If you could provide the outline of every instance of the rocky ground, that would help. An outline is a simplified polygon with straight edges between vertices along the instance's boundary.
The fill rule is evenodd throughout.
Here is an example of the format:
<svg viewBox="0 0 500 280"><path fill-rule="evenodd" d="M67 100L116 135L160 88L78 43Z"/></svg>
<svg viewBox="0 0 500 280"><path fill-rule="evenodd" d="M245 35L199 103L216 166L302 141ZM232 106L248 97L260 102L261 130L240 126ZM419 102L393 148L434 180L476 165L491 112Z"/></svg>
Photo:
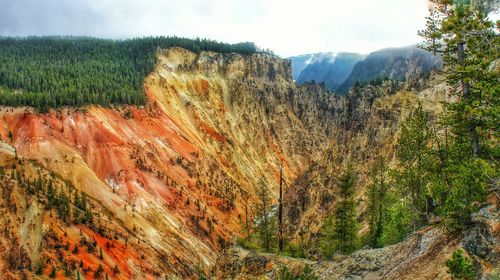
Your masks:
<svg viewBox="0 0 500 280"><path fill-rule="evenodd" d="M478 272L477 279L498 279L500 275L500 247L499 243L500 235L500 197L496 194L490 197L488 206L481 209L473 218L474 225L459 235L447 233L444 229L430 226L417 231L398 244L379 249L366 249L360 250L348 256L344 255L336 255L331 261L314 261L290 258L276 255L251 252L238 247L225 250L216 263L213 274L216 279L276 279L278 271L283 266L287 266L294 274L299 274L305 266L309 265L320 279L450 279L445 263L451 256L454 250L461 247L471 257Z"/></svg>

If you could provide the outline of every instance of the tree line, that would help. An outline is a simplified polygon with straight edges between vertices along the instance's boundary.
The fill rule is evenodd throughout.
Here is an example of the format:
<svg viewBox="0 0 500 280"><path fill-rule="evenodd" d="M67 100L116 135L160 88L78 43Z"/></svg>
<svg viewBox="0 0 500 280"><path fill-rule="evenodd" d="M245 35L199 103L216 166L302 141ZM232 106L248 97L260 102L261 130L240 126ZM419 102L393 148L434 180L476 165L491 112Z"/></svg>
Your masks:
<svg viewBox="0 0 500 280"><path fill-rule="evenodd" d="M255 44L248 42L233 44L223 43L206 39L190 39L178 37L151 37L122 40L101 39L89 37L70 37L51 36L47 37L0 37L0 105L9 106L30 106L44 111L50 108L59 108L64 106L77 107L93 104L108 106L115 104L128 104L143 105L147 101L142 88L143 79L152 71L156 61L156 49L161 48L180 47L198 53L202 51L211 51L223 53L239 53L245 55L259 52Z"/></svg>

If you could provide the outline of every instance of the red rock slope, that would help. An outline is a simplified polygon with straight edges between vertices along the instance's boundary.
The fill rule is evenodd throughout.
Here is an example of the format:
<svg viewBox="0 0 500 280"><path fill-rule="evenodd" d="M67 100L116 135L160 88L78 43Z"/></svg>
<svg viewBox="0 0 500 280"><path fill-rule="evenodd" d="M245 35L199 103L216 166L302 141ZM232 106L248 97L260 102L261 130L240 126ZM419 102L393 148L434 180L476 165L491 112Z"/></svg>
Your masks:
<svg viewBox="0 0 500 280"><path fill-rule="evenodd" d="M38 114L27 108L0 108L0 136L5 148L0 163L9 173L3 176L2 189L9 185L19 195L18 201L7 196L4 201L28 202L2 222L8 224L13 220L30 220L36 212L35 232L42 244L33 249L28 258L33 270L46 253L61 274L66 256L49 255L59 251L50 246L50 237L56 245L69 243L70 249L83 238L89 240L104 250L104 259L100 259L99 252L70 255L94 272L101 263L106 273L122 279L136 279L176 275L182 278L190 277L214 264L216 253L239 229L245 205L255 201L255 185L264 184L275 193L279 166L283 165L287 179L291 181L322 153L327 144L324 127L300 119L290 100L301 94L291 80L290 62L263 54L244 56L236 54L225 55L204 52L198 55L181 49L158 51L158 66L145 80L144 88L149 101L146 107L135 107L66 109L46 114ZM109 234L100 234L92 227L62 222L53 211L44 210L43 197L37 199L27 193L22 180L13 176L14 162L18 165L16 172L34 180L42 175L57 181L61 192L72 193L78 190L88 195L97 225ZM32 238L22 240L22 223L13 223L9 232L17 237L21 247L28 248ZM6 265L2 270L20 278L20 272ZM71 273L84 272L82 268L74 268ZM116 264L121 274L112 273ZM13 159L11 148L16 151Z"/></svg>

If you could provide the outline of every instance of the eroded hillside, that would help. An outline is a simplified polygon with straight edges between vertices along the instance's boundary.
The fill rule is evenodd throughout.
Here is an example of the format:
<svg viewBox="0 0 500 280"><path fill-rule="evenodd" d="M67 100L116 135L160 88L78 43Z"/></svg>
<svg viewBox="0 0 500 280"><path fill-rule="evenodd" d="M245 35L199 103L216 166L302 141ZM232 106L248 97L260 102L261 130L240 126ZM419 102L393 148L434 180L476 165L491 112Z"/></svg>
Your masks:
<svg viewBox="0 0 500 280"><path fill-rule="evenodd" d="M320 85L306 84L298 87L291 78L290 62L268 54L222 54L211 52L194 53L178 48L158 51L156 69L145 79L144 88L148 101L146 106L121 106L110 108L91 106L80 109L66 109L40 114L28 108L0 108L0 136L3 142L0 163L5 171L1 178L3 190L8 190L1 208L7 214L3 222L11 225L1 239L4 245L2 276L21 279L24 274L37 278L41 260L48 261L41 274L48 276L54 269L61 278L67 269L74 278L77 271L86 277L98 276L122 279L143 279L164 277L195 278L199 271L209 272L216 262L218 254L240 233L246 210L257 202L256 188L262 183L276 199L280 166L284 169L286 234L299 245L312 241L324 218L336 205L337 174L345 162L358 161L359 182L356 196L361 222L369 170L381 155L391 160L401 121L421 99L427 111L441 111L440 101L446 98L446 86L442 81L431 79L426 90L415 92L406 83L386 81L380 86L357 87L348 96L334 96ZM59 195L68 198L70 214L63 217L57 207L50 206L47 190L50 181ZM73 212L81 208L76 201L76 193L85 193L93 221L75 222ZM8 240L19 240L11 245Z"/></svg>
<svg viewBox="0 0 500 280"><path fill-rule="evenodd" d="M39 114L28 108L0 108L0 134L4 149L0 162L5 168L20 170L22 178L34 176L31 180L19 180L9 169L3 177L2 189L12 186L16 199L7 197L3 209L11 213L5 223L12 224L3 242L15 238L21 248L32 248L26 259L32 266L5 265L1 274L20 279L23 273L34 276L42 255L51 260L43 274L47 275L54 266L59 275L64 269L75 244L86 238L100 250L79 249L90 257L81 257L82 267L70 272L74 276L76 270L90 278L103 264L105 274L112 275L116 264L122 279L173 276L188 278L214 264L218 250L226 245L234 234L239 232L245 205L250 205L256 200L255 187L262 182L276 194L279 167L283 166L287 180L291 181L304 172L309 164L318 159L329 142L330 127L334 125L340 100L319 87L297 88L291 78L290 62L265 54L244 55L204 52L197 54L176 48L158 52L158 65L146 79L144 87L149 102L144 107L124 106L111 109L93 106L82 109L66 109ZM72 214L65 222L47 208L44 194L37 197L27 191L26 187L45 175L60 183L56 188L69 197L70 210L75 208L74 192L87 194L94 219L92 223L74 225ZM23 220L33 220L33 214L39 220L30 222L35 239L24 237ZM12 212L7 201L27 205ZM34 240L42 240L34 248L30 243ZM55 240L55 245L50 245L51 238Z"/></svg>

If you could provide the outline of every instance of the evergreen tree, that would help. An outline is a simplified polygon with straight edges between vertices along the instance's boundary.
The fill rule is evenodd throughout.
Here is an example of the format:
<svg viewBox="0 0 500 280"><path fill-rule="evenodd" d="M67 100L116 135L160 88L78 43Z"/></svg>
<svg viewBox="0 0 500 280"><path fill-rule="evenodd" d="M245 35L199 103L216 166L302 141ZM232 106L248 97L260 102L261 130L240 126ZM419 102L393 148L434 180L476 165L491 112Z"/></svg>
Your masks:
<svg viewBox="0 0 500 280"><path fill-rule="evenodd" d="M79 107L91 104L97 104L107 106L114 104L127 104L144 105L147 101L142 87L144 78L155 67L157 48L181 47L197 53L201 51L212 51L226 53L235 52L245 55L255 53L259 51L253 43L247 42L235 44L229 44L203 39L189 39L177 37L153 37L124 40L117 40L99 39L87 37L30 37L22 38L0 37L0 105L15 106L29 106L37 108L40 112L46 112L51 108L59 108L64 106Z"/></svg>
<svg viewBox="0 0 500 280"><path fill-rule="evenodd" d="M98 267L94 273L94 277L95 279L99 279L102 275L103 271L104 272L102 264L101 265L100 263Z"/></svg>
<svg viewBox="0 0 500 280"><path fill-rule="evenodd" d="M383 246L381 239L384 229L384 227L388 219L387 215L388 209L387 194L389 186L388 178L387 174L388 170L384 158L382 158L379 163L375 165L371 173L371 180L372 182L368 192L368 205L367 209L369 222L369 230L368 243L372 248L381 247Z"/></svg>
<svg viewBox="0 0 500 280"><path fill-rule="evenodd" d="M452 258L446 261L446 265L448 268L452 279L457 280L471 280L475 279L475 273L474 268L470 259L465 257L462 250L458 249L453 252Z"/></svg>
<svg viewBox="0 0 500 280"><path fill-rule="evenodd" d="M340 200L335 210L334 223L334 228L333 237L336 250L342 253L351 253L356 249L358 225L357 224L355 206L354 197L356 178L356 176L351 165L348 165L339 179L339 194Z"/></svg>
<svg viewBox="0 0 500 280"><path fill-rule="evenodd" d="M403 196L409 196L413 206L413 210L418 216L415 226L422 225L427 222L427 217L432 208L432 202L430 199L430 191L427 186L429 185L431 177L429 168L433 158L431 155L431 142L433 135L429 123L430 118L428 113L424 111L421 102L405 121L402 126L401 134L398 140L397 153L397 158L400 164L400 168L398 172L398 185Z"/></svg>
<svg viewBox="0 0 500 280"><path fill-rule="evenodd" d="M309 265L306 265L301 273L300 274L299 273L298 280L318 280L318 278L313 271Z"/></svg>
<svg viewBox="0 0 500 280"><path fill-rule="evenodd" d="M334 219L333 215L329 215L325 220L323 225L319 232L319 250L322 256L327 259L331 259L336 252L335 241L335 228Z"/></svg>
<svg viewBox="0 0 500 280"><path fill-rule="evenodd" d="M415 219L415 215L412 215L412 210L403 199L403 202L398 196L394 196L388 204L387 211L388 216L384 222L382 234L378 240L380 246L384 246L394 244L402 241L405 236L411 231L410 226L411 222Z"/></svg>
<svg viewBox="0 0 500 280"><path fill-rule="evenodd" d="M260 200L256 210L257 210L257 236L260 242L261 247L264 251L269 252L274 248L275 242L276 227L275 218L271 210L272 203L269 191L266 187L262 181L259 185L257 191L257 195Z"/></svg>
<svg viewBox="0 0 500 280"><path fill-rule="evenodd" d="M470 154L474 159L481 155L481 143L485 143L484 137L493 132L498 133L498 115L496 111L499 105L498 93L500 89L499 82L499 72L490 68L497 59L500 48L500 40L495 31L494 25L487 17L485 11L486 7L479 6L467 1L433 0L436 8L427 19L427 28L419 33L426 39L426 49L442 54L445 65L444 71L448 82L455 89L456 101L448 104L450 121L456 134L466 138L469 143Z"/></svg>
<svg viewBox="0 0 500 280"><path fill-rule="evenodd" d="M438 176L441 180L433 183L433 197L438 203L438 210L446 219L451 228L458 229L470 224L470 214L477 210L477 202L485 201L489 178L497 178L498 145L494 144L498 136L498 115L500 84L499 85L500 72L495 68L498 58L500 39L495 30L494 25L487 17L487 12L490 7L485 1L468 1L432 0L436 8L427 19L427 28L419 33L426 39L426 48L431 51L442 54L444 62L444 74L448 83L454 90L454 102L447 103L443 124L450 129L444 145L439 145L438 152L440 160Z"/></svg>
<svg viewBox="0 0 500 280"><path fill-rule="evenodd" d="M48 203L47 207L50 208L51 208L54 206L55 200L55 191L53 185L53 181L51 180L49 180L47 188L47 197Z"/></svg>
<svg viewBox="0 0 500 280"><path fill-rule="evenodd" d="M281 266L277 273L276 278L278 280L295 280L296 278L287 266Z"/></svg>
<svg viewBox="0 0 500 280"><path fill-rule="evenodd" d="M49 275L50 278L55 278L56 276L57 270L55 266L53 264L51 270L51 271Z"/></svg>

